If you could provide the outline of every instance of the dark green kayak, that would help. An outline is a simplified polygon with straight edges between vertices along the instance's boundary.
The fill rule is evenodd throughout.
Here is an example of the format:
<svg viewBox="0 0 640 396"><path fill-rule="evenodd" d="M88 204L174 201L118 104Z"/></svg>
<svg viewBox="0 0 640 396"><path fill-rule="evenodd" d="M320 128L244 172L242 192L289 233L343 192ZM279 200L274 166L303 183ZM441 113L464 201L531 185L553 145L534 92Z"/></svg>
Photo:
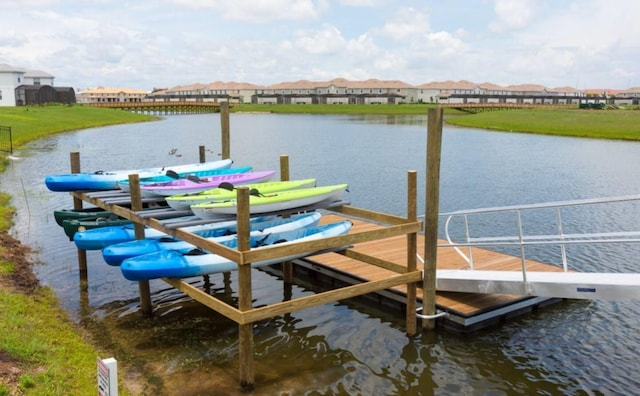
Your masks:
<svg viewBox="0 0 640 396"><path fill-rule="evenodd" d="M105 211L104 209L97 207L88 207L90 208L72 209L62 209L54 211L54 217L57 224L62 227L64 220L80 220L93 218L100 217L108 217L113 216L112 212Z"/></svg>
<svg viewBox="0 0 640 396"><path fill-rule="evenodd" d="M112 214L110 217L103 217L97 216L92 218L76 219L71 219L63 220L62 225L67 236L68 236L71 241L76 232L80 232L91 229L109 226L120 226L133 223L131 221Z"/></svg>

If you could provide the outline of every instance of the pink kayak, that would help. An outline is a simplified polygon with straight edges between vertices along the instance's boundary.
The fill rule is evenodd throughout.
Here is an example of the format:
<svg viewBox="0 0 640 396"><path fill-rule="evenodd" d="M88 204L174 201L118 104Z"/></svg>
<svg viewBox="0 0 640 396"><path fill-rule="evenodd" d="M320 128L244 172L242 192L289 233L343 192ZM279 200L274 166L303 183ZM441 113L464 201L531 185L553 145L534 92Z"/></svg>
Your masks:
<svg viewBox="0 0 640 396"><path fill-rule="evenodd" d="M186 194L199 193L210 189L219 187L221 183L230 183L235 186L245 184L267 181L271 179L276 172L271 170L269 171L262 171L232 174L211 176L199 178L195 177L188 177L177 180L166 182L148 184L140 186L141 194L146 197L151 196L170 196L178 194Z"/></svg>

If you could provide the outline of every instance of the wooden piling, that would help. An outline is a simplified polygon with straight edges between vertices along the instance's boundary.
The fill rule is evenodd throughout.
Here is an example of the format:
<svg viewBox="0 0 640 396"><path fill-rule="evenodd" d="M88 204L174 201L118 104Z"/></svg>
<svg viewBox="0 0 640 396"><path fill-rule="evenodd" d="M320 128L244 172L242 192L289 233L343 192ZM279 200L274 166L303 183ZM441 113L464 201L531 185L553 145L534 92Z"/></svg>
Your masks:
<svg viewBox="0 0 640 396"><path fill-rule="evenodd" d="M281 181L289 181L290 179L289 157L286 155L280 155L280 171ZM290 261L282 262L283 280L285 284L291 284L293 281L293 265Z"/></svg>
<svg viewBox="0 0 640 396"><path fill-rule="evenodd" d="M423 315L435 315L436 311L435 299L436 295L436 273L437 241L439 206L439 186L442 132L443 124L442 120L443 108L430 108L428 114L427 158L426 165L426 182L425 205L424 234L424 260L423 283ZM423 328L431 330L435 329L435 320L422 320Z"/></svg>
<svg viewBox="0 0 640 396"><path fill-rule="evenodd" d="M229 108L229 102L221 102L220 110L220 114L221 130L222 159L230 159L230 131Z"/></svg>
<svg viewBox="0 0 640 396"><path fill-rule="evenodd" d="M204 145L200 145L199 148L199 162L202 163L206 162L206 158L205 147Z"/></svg>
<svg viewBox="0 0 640 396"><path fill-rule="evenodd" d="M81 249L77 249L77 253L78 265L80 280L80 286L81 290L87 290L88 286L88 275L87 256L86 251ZM80 152L70 152L70 163L71 173L81 173L80 156ZM73 210L79 210L83 208L83 202L81 199L74 197L73 200Z"/></svg>
<svg viewBox="0 0 640 396"><path fill-rule="evenodd" d="M416 283L407 283L406 302L406 331L408 336L414 336L417 331L416 300L417 302L417 287ZM407 217L409 221L417 221L417 172L413 170L408 172L407 179ZM407 271L412 272L416 270L417 266L417 232L407 234Z"/></svg>
<svg viewBox="0 0 640 396"><path fill-rule="evenodd" d="M131 198L131 211L136 212L143 210L141 192L139 182L139 175L135 174L132 174L128 176L129 182ZM152 306L151 302L149 281L139 281L139 289L141 309L142 313L148 315L152 314ZM144 239L145 235L144 224L136 222L135 221L134 226L135 239Z"/></svg>
<svg viewBox="0 0 640 396"><path fill-rule="evenodd" d="M253 391L255 384L254 362L253 349L253 323L248 323L239 325L239 364L240 386L245 391ZM249 188L245 186L237 188L237 222L238 250L242 252L246 251L250 249L250 241ZM252 290L251 267L250 263L239 263L238 274L238 309L243 312L252 310Z"/></svg>

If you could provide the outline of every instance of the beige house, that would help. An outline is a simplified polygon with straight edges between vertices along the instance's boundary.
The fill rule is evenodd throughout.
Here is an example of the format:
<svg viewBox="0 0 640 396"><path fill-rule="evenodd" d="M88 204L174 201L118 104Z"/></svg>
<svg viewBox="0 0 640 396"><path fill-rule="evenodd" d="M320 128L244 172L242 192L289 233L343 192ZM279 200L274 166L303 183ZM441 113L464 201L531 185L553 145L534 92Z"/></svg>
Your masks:
<svg viewBox="0 0 640 396"><path fill-rule="evenodd" d="M76 97L78 103L94 103L117 102L140 102L144 100L149 93L146 91L127 88L109 88L99 87L85 90L78 93Z"/></svg>

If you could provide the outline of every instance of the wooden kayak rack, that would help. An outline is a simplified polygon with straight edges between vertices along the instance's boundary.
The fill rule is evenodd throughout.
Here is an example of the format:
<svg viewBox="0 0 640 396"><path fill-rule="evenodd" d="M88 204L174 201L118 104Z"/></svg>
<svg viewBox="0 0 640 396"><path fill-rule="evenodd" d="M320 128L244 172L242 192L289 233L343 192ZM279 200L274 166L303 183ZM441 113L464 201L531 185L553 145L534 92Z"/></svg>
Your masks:
<svg viewBox="0 0 640 396"><path fill-rule="evenodd" d="M96 192L71 192L75 209L82 208L83 202L95 205L134 222L137 239L144 239L144 227L151 227L233 261L238 264L238 294L237 307L216 298L180 279L161 278L165 282L199 302L237 323L239 327L239 378L241 388L246 391L254 389L255 376L254 367L253 323L262 320L325 304L347 299L391 288L395 286L406 285L406 332L410 337L417 333L417 306L416 290L418 283L424 281L422 271L417 269L417 233L423 229L423 222L417 219L417 171L408 171L407 184L407 217L397 216L355 207L343 202L336 206L323 209L382 225L380 228L310 241L250 249L250 238L249 187L237 187L238 208L236 217L237 221L238 247L233 249L191 233L180 227L176 228L159 218L151 217L148 210L142 211L142 201L138 175L129 175L131 191L126 199L119 190ZM360 283L259 307L252 307L252 267L249 263L308 252L316 253L333 251L359 261L391 271L396 274L381 280L365 281ZM406 267L350 249L354 244L394 237L406 234L407 248ZM141 311L145 314L153 313L148 280L139 283ZM79 249L78 253L81 281L86 287L87 267L86 252ZM287 156L280 156L281 180L289 180L289 164ZM284 283L293 283L292 263L288 262L283 264ZM80 154L74 151L71 155L71 172L80 173ZM223 105L221 121L224 147L225 141L225 110ZM423 328L433 328L434 324L424 324L433 321L423 320ZM200 147L200 160L204 161L203 157L204 149ZM428 296L429 291L425 291L423 298ZM223 148L223 155L229 151ZM440 134L442 126L440 117Z"/></svg>

